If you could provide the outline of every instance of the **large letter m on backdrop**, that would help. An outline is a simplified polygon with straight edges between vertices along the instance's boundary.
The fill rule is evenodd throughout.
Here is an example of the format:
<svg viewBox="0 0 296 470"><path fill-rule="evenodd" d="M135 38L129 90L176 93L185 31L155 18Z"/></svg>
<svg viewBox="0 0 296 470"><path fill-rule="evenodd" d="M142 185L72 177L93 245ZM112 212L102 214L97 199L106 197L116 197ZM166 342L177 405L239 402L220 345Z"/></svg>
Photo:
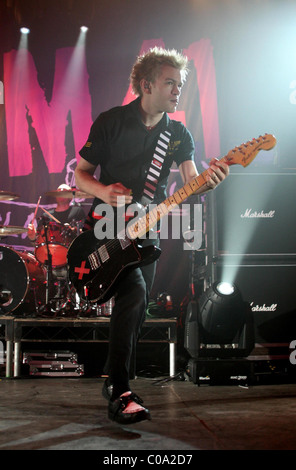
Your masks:
<svg viewBox="0 0 296 470"><path fill-rule="evenodd" d="M40 86L37 72L33 58L29 51L22 49L4 54L4 76L5 106L9 171L9 176L23 176L32 173L32 149L30 143L28 128L29 122L34 129L47 166L49 173L60 173L64 169L66 157L65 140L65 131L67 124L67 116L71 111L71 117L76 155L86 141L92 121L91 116L91 100L88 84L88 76L84 53L81 56L79 76L69 73L73 59L75 48L64 48L56 50L56 54L52 98L49 104L46 99L44 90ZM219 157L220 151L215 69L211 44L209 39L203 39L190 45L184 52L193 63L196 73L198 87L205 154L206 158ZM141 51L156 45L164 47L161 40L143 41ZM174 118L185 122L185 111L177 111ZM129 90L123 102L124 105L133 98Z"/></svg>

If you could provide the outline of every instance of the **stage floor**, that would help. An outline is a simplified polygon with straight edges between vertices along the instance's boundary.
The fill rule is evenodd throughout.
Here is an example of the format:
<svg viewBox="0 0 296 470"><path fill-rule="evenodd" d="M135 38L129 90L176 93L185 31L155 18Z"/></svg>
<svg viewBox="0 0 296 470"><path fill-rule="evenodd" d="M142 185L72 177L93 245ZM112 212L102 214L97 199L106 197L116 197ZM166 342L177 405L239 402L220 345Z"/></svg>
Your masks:
<svg viewBox="0 0 296 470"><path fill-rule="evenodd" d="M205 385L199 386L190 381L156 381L160 379L135 378L132 382L133 390L140 395L151 412L152 420L143 422L130 426L121 426L108 420L107 413L107 403L101 394L103 378L34 378L0 378L0 450L100 450L102 456L119 455L122 450L132 455L132 451L145 450L153 454L162 451L174 451L185 455L202 450L287 450L296 449L296 384L286 384L243 386L238 384L217 386Z"/></svg>

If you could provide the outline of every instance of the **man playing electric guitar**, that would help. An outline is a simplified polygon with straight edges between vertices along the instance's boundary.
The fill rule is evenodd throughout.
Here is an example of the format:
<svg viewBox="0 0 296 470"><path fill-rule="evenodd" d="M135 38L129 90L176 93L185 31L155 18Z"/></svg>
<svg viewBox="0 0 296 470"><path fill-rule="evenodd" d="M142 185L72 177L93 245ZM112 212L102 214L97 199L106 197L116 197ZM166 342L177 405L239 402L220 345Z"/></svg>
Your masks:
<svg viewBox="0 0 296 470"><path fill-rule="evenodd" d="M86 228L93 228L96 222L95 209L97 205L104 203L116 208L122 204L129 204L134 200L141 201L150 197L156 205L166 198L166 189L170 168L176 161L183 180L186 184L198 175L194 160L194 142L192 136L182 123L171 120L166 113L172 113L176 110L183 85L187 76L188 59L178 52L154 48L136 60L130 76L133 91L138 97L128 105L114 108L101 114L92 125L87 142L80 152L81 157L75 173L76 185L83 191L94 196L94 202L88 217ZM123 424L128 424L151 418L150 414L140 398L130 390L129 375L132 352L136 344L139 332L144 320L147 303L154 278L155 262L148 265L129 269L116 285L115 303L110 322L109 352L106 366L109 377L103 388L103 394L108 400L108 414L110 419ZM211 162L206 178L195 193L201 193L214 188L225 179L229 172L228 164L216 160ZM95 170L100 165L100 177L99 182L94 176ZM157 145L165 150L159 154L164 157L157 158ZM166 149L159 141L161 134L167 143ZM83 266L77 268L82 279L84 275ZM146 243L155 243L155 240L147 240Z"/></svg>

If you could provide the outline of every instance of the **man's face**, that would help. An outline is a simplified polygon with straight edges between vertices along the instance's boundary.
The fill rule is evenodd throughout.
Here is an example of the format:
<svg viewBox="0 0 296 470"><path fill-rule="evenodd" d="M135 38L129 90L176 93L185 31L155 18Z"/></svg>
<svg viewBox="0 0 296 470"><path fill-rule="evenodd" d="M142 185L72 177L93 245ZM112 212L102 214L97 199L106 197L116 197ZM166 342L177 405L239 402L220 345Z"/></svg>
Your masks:
<svg viewBox="0 0 296 470"><path fill-rule="evenodd" d="M69 198L57 197L56 196L56 201L58 205L63 205L70 204L71 200Z"/></svg>
<svg viewBox="0 0 296 470"><path fill-rule="evenodd" d="M163 65L161 73L151 85L151 103L154 108L155 112L165 112L172 113L176 110L184 81L184 73L176 68L167 65Z"/></svg>

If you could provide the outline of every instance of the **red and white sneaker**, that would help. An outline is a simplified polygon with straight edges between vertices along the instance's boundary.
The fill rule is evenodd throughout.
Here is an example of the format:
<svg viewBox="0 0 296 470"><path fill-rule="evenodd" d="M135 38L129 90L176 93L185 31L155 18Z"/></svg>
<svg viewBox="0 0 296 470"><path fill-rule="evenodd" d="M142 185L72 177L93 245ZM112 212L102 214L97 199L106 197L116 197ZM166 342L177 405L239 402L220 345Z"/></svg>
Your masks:
<svg viewBox="0 0 296 470"><path fill-rule="evenodd" d="M108 415L111 420L121 424L131 424L142 421L147 419L151 420L150 411L142 406L143 400L134 393L130 391L124 393L117 399L113 401L109 401L108 410Z"/></svg>

